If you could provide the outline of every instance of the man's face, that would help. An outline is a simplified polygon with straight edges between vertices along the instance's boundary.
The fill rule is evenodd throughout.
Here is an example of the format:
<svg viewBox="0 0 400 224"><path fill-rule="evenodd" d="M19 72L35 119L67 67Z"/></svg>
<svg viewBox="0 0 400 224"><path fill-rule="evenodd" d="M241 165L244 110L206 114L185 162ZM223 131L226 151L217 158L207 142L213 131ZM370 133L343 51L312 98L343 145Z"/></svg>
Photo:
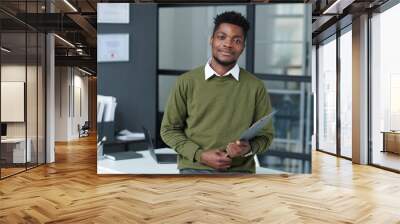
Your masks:
<svg viewBox="0 0 400 224"><path fill-rule="evenodd" d="M239 26L233 24L227 23L221 23L218 28L210 39L210 43L212 48L212 55L215 60L220 64L227 66L231 65L236 63L239 57L243 51L245 44L243 29Z"/></svg>

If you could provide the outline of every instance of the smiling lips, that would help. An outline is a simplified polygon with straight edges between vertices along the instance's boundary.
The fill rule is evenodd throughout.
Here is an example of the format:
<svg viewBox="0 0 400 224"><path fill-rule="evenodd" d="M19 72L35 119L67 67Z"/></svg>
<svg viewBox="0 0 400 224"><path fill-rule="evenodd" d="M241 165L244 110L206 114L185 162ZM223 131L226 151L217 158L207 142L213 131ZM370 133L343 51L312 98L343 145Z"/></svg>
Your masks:
<svg viewBox="0 0 400 224"><path fill-rule="evenodd" d="M223 54L222 55L227 56L231 56L234 54L231 52L223 51L219 51Z"/></svg>

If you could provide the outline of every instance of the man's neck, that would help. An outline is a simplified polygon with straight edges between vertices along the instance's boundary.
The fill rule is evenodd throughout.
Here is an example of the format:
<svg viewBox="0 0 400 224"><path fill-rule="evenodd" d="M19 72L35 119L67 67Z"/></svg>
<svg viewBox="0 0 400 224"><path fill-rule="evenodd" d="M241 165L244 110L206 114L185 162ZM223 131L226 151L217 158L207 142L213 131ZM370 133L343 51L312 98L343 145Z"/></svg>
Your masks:
<svg viewBox="0 0 400 224"><path fill-rule="evenodd" d="M210 66L217 74L217 75L221 76L225 74L234 67L236 63L231 64L231 65L226 66L219 64L213 57L210 62Z"/></svg>

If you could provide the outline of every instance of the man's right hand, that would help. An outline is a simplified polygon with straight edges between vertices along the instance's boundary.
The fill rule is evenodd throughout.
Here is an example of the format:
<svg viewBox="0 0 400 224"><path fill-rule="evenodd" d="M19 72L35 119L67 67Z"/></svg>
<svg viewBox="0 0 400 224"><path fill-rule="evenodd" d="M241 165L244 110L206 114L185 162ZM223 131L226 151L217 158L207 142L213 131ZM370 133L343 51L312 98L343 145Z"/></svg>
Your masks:
<svg viewBox="0 0 400 224"><path fill-rule="evenodd" d="M212 150L207 150L202 152L201 155L201 163L218 170L223 170L229 168L231 165L232 160L228 157L226 152L225 152L221 149L210 149Z"/></svg>

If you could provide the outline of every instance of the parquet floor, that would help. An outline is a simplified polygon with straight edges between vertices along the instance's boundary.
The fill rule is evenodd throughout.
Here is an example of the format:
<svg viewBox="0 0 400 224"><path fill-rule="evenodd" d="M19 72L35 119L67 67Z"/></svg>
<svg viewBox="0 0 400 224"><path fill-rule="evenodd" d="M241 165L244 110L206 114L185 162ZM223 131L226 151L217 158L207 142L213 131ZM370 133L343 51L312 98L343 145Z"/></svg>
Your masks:
<svg viewBox="0 0 400 224"><path fill-rule="evenodd" d="M25 168L1 168L1 173L2 177L6 177L11 175L25 170Z"/></svg>
<svg viewBox="0 0 400 224"><path fill-rule="evenodd" d="M318 152L313 153L313 175L303 175L229 176L231 177L133 176L122 175L116 176L97 176L96 171L96 147L94 137L67 144L57 144L56 163L40 167L0 181L0 223L175 223L210 223L214 224L239 223L366 223L376 224L400 223L400 175L368 166L351 165L351 162Z"/></svg>
<svg viewBox="0 0 400 224"><path fill-rule="evenodd" d="M376 150L373 155L373 162L376 164L394 169L399 170L400 170L400 154L397 154L389 152L383 152Z"/></svg>

